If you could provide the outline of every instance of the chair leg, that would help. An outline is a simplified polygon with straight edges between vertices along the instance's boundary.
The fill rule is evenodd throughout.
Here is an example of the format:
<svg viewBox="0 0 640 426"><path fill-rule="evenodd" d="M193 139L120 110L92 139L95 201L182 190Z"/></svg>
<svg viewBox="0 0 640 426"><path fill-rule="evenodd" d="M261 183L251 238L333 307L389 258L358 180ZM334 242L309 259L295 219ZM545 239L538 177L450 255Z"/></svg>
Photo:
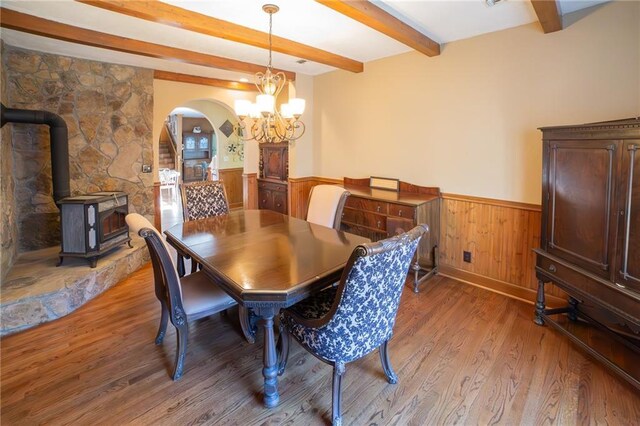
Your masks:
<svg viewBox="0 0 640 426"><path fill-rule="evenodd" d="M183 277L185 274L184 256L178 252L177 257L177 272L179 277Z"/></svg>
<svg viewBox="0 0 640 426"><path fill-rule="evenodd" d="M191 273L193 273L197 272L198 266L197 262L192 257L191 262Z"/></svg>
<svg viewBox="0 0 640 426"><path fill-rule="evenodd" d="M276 349L278 354L278 376L281 376L284 372L288 361L289 351L289 345L290 339L288 331L285 328L282 323L280 325L279 336Z"/></svg>
<svg viewBox="0 0 640 426"><path fill-rule="evenodd" d="M176 381L182 377L183 373L184 363L186 355L188 331L188 327L176 327L177 335L177 344L176 362L174 371L173 376L173 380Z"/></svg>
<svg viewBox="0 0 640 426"><path fill-rule="evenodd" d="M389 357L388 352L388 340L383 342L379 349L380 356L383 369L389 383L391 384L395 384L398 382L398 378L392 368Z"/></svg>
<svg viewBox="0 0 640 426"><path fill-rule="evenodd" d="M165 302L161 302L161 316L159 328L155 340L155 344L158 345L162 344L164 337L166 332L169 314L167 307Z"/></svg>
<svg viewBox="0 0 640 426"><path fill-rule="evenodd" d="M252 327L250 316L249 309L241 305L238 305L239 318L241 327L245 338L251 344L255 343L255 337L256 331L254 327Z"/></svg>
<svg viewBox="0 0 640 426"><path fill-rule="evenodd" d="M334 364L333 375L332 398L332 424L335 426L341 426L341 395L342 381L345 371L345 364L342 362L337 362Z"/></svg>

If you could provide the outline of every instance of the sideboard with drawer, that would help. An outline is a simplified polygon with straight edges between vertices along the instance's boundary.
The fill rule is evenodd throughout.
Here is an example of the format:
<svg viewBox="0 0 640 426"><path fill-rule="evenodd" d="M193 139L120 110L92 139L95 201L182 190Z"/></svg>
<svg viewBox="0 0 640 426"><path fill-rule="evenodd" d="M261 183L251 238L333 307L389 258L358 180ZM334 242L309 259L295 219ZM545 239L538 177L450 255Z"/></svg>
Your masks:
<svg viewBox="0 0 640 426"><path fill-rule="evenodd" d="M413 266L414 278L414 291L418 291L418 284L437 273L438 243L440 223L440 192L438 188L422 187L400 182L400 191L370 188L368 185L369 179L356 179L344 178L344 186L351 194L347 199L343 212L341 229L348 232L368 237L374 242L409 230L418 224L428 224L429 232L422 238L417 251L416 262Z"/></svg>

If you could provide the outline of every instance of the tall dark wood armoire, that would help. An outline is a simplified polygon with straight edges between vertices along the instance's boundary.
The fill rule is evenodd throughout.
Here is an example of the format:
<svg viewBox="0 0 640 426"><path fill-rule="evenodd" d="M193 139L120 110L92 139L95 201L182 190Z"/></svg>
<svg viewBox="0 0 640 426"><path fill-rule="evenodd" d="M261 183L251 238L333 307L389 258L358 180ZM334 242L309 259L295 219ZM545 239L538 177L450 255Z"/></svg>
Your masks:
<svg viewBox="0 0 640 426"><path fill-rule="evenodd" d="M258 205L260 209L269 209L284 214L288 214L288 142L271 144L265 143L260 146L260 177L257 179L258 183Z"/></svg>
<svg viewBox="0 0 640 426"><path fill-rule="evenodd" d="M537 250L536 274L539 281L538 298L536 306L536 324L551 324L640 390L640 309L640 119L621 120L581 125L542 128L543 138L542 218L541 247ZM569 294L568 307L554 309L545 309L544 286L546 282L551 282ZM594 338L595 331L608 342L603 349L600 337Z"/></svg>

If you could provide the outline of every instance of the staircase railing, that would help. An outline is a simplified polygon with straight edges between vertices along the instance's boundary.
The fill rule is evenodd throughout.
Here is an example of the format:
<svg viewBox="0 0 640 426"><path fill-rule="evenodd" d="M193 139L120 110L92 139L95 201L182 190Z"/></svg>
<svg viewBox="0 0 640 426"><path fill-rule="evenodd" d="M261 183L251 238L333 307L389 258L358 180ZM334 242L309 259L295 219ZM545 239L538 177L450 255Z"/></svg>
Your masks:
<svg viewBox="0 0 640 426"><path fill-rule="evenodd" d="M178 168L178 161L177 146L173 133L172 133L168 123L165 120L164 127L164 132L168 135L170 143L168 144L170 148L170 153L173 158L174 163Z"/></svg>

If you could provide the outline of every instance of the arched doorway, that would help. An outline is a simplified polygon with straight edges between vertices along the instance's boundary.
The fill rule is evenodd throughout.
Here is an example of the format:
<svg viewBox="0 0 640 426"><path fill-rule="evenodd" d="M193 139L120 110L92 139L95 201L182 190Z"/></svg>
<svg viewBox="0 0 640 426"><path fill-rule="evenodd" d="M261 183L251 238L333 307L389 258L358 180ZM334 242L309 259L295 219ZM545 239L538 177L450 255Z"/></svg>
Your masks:
<svg viewBox="0 0 640 426"><path fill-rule="evenodd" d="M158 172L161 185L160 196L160 210L162 229L166 229L171 226L182 221L182 209L178 187L179 183L207 180L220 180L224 181L230 208L241 208L243 196L242 176L244 169L244 143L238 131L238 120L234 113L226 104L208 99L186 101L173 109L166 118L160 136L158 154ZM163 183L166 171L173 176L178 175L175 191Z"/></svg>

